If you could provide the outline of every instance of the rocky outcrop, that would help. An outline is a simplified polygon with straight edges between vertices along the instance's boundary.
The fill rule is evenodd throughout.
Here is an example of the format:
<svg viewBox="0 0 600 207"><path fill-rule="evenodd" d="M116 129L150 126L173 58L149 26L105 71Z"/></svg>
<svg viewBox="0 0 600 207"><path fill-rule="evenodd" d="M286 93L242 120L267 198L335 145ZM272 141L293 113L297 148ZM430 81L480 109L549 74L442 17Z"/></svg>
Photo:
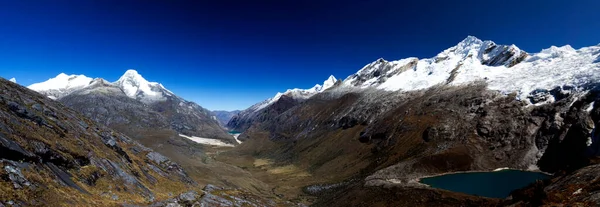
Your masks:
<svg viewBox="0 0 600 207"><path fill-rule="evenodd" d="M195 182L189 178L179 165L143 146L126 136L89 120L83 115L59 103L4 79L0 79L0 162L0 204L26 206L53 203L69 203L75 205L114 205L121 202L120 198L127 198L134 203L143 203L163 198L164 193L176 189L182 190L196 186Z"/></svg>
<svg viewBox="0 0 600 207"><path fill-rule="evenodd" d="M561 173L549 180L539 181L525 188L514 191L509 199L503 202L503 206L596 206L600 205L600 192L597 191L600 186L600 165L596 164L587 166L568 174Z"/></svg>

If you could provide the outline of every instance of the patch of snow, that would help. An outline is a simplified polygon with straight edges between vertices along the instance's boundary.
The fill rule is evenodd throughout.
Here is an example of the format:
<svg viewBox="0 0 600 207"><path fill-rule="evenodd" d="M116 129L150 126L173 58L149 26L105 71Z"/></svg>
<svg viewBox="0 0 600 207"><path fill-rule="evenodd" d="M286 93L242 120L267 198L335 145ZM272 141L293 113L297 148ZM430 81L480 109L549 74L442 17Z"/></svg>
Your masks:
<svg viewBox="0 0 600 207"><path fill-rule="evenodd" d="M14 83L17 83L16 78L12 77L14 78L12 78L8 80Z"/></svg>
<svg viewBox="0 0 600 207"><path fill-rule="evenodd" d="M589 136L586 141L586 146L590 147L593 143L594 137L596 136L595 133L595 124L593 121L592 123L594 126L593 126Z"/></svg>
<svg viewBox="0 0 600 207"><path fill-rule="evenodd" d="M399 179L393 178L392 179L388 179L385 181L395 184L402 184L402 181Z"/></svg>
<svg viewBox="0 0 600 207"><path fill-rule="evenodd" d="M594 104L595 102L594 101L590 103L590 105L584 110L587 111L588 113L591 112L593 110Z"/></svg>
<svg viewBox="0 0 600 207"><path fill-rule="evenodd" d="M572 193L572 195L577 195L581 193L582 193L582 188L579 189Z"/></svg>
<svg viewBox="0 0 600 207"><path fill-rule="evenodd" d="M188 136L181 134L178 135L180 136L189 139L197 143L205 145L219 146L222 147L234 147L234 145L226 143L222 141L217 139L205 138L198 137L192 136Z"/></svg>
<svg viewBox="0 0 600 207"><path fill-rule="evenodd" d="M511 169L508 167L502 167L504 168L499 168L492 170L495 172L500 171L507 170Z"/></svg>

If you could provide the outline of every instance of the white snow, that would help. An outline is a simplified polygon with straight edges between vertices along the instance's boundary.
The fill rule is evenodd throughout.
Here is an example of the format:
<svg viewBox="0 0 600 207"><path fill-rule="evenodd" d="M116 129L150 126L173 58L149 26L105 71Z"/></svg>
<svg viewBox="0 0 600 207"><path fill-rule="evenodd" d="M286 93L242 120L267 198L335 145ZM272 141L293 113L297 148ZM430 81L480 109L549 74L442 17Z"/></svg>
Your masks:
<svg viewBox="0 0 600 207"><path fill-rule="evenodd" d="M582 188L579 189L572 193L572 195L576 195L582 193Z"/></svg>
<svg viewBox="0 0 600 207"><path fill-rule="evenodd" d="M226 143L222 141L217 139L205 138L198 137L192 136L188 136L181 134L178 135L180 136L189 139L197 143L205 145L219 146L222 147L234 147L234 145Z"/></svg>
<svg viewBox="0 0 600 207"><path fill-rule="evenodd" d="M36 91L57 90L69 90L82 88L88 86L93 79L85 76L86 75L68 75L61 73L54 78L51 78L45 82L37 83L30 85L29 88Z"/></svg>
<svg viewBox="0 0 600 207"><path fill-rule="evenodd" d="M594 106L595 101L591 102L589 106L584 110L588 112L588 113L592 111Z"/></svg>
<svg viewBox="0 0 600 207"><path fill-rule="evenodd" d="M495 172L500 171L507 170L511 169L508 167L502 167L504 168L499 168L492 170Z"/></svg>
<svg viewBox="0 0 600 207"><path fill-rule="evenodd" d="M12 78L8 80L14 83L17 83L16 78L12 77L14 78Z"/></svg>

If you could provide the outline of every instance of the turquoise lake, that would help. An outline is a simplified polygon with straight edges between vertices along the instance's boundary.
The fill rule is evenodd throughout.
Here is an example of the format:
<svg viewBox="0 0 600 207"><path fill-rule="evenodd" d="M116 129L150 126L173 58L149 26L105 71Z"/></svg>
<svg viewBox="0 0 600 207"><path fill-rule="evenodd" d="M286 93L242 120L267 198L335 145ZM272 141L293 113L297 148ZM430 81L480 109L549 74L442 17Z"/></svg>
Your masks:
<svg viewBox="0 0 600 207"><path fill-rule="evenodd" d="M234 130L227 132L230 134L240 134L242 133Z"/></svg>
<svg viewBox="0 0 600 207"><path fill-rule="evenodd" d="M544 173L513 170L500 170L502 171L486 172L458 173L420 179L422 183L426 184L432 187L474 195L495 198L506 198L514 190L525 187L537 180L542 180L550 177Z"/></svg>

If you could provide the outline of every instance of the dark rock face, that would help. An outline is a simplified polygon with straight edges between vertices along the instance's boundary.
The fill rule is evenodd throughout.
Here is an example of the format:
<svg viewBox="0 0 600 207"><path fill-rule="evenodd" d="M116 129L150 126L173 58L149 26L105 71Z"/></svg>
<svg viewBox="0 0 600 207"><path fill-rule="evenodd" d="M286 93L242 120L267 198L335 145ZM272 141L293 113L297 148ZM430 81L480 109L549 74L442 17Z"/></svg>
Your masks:
<svg viewBox="0 0 600 207"><path fill-rule="evenodd" d="M148 106L134 99L129 98L119 91L121 89L107 87L106 90L112 91L108 93L93 92L82 94L74 93L60 99L61 102L70 107L80 112L95 121L103 124L107 126L128 126L132 128L168 128L169 124L166 118L160 113L150 110Z"/></svg>
<svg viewBox="0 0 600 207"><path fill-rule="evenodd" d="M418 58L414 58L404 65L397 65L400 63L390 62L385 60L381 58L371 63L362 68L358 73L352 75L347 79L353 79L352 85L357 86L364 86L365 82L371 79L376 78L377 81L369 83L373 85L384 83L388 78L397 75L410 69L414 69L418 62Z"/></svg>
<svg viewBox="0 0 600 207"><path fill-rule="evenodd" d="M111 205L115 198L126 197L143 201L153 201L157 192L175 188L185 189L196 185L177 164L141 145L124 135L97 124L75 111L37 93L0 78L0 152L0 192L0 204L18 203L23 206L36 205L43 203L66 203L88 205ZM100 195L110 191L115 194L105 199Z"/></svg>
<svg viewBox="0 0 600 207"><path fill-rule="evenodd" d="M271 105L263 109L256 111L249 110L243 111L236 115L232 117L230 121L228 122L227 127L234 130L242 132L246 130L255 124L258 124L269 121L301 102L301 100L297 100L291 97L283 95L281 98ZM241 140L244 139L240 136Z"/></svg>
<svg viewBox="0 0 600 207"><path fill-rule="evenodd" d="M481 62L482 64L490 66L500 66L505 65L503 66L511 67L523 61L528 55L527 53L522 51L518 51L510 46L506 45L497 45L492 43L485 49L483 54L489 55L492 54L488 59L482 59Z"/></svg>

